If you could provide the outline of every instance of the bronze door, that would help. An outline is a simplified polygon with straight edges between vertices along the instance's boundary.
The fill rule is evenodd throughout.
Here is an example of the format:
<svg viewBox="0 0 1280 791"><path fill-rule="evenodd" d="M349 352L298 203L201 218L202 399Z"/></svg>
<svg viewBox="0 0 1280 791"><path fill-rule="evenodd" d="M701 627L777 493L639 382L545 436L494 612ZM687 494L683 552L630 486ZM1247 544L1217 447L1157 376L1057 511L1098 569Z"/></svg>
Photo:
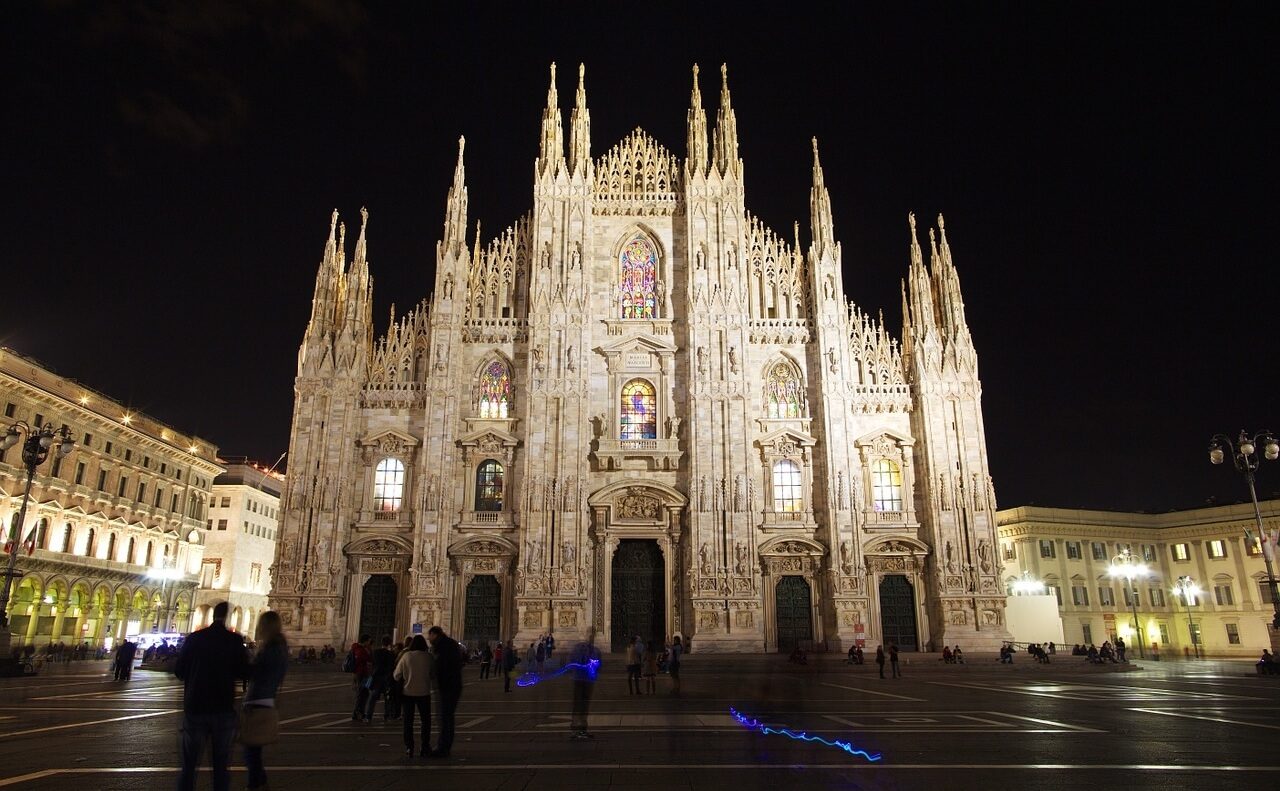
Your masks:
<svg viewBox="0 0 1280 791"><path fill-rule="evenodd" d="M905 575L887 575L881 581L879 587L879 598L881 614L882 637L886 650L890 644L896 644L900 650L917 651L915 603L913 587Z"/></svg>
<svg viewBox="0 0 1280 791"><path fill-rule="evenodd" d="M660 646L665 638L664 565L662 553L655 540L633 540L625 539L620 541L612 561L611 624L612 651L623 651L636 634L646 641L652 639Z"/></svg>
<svg viewBox="0 0 1280 791"><path fill-rule="evenodd" d="M466 587L463 639L472 648L483 642L495 643L499 640L500 630L501 590L500 584L493 575L481 575L473 578Z"/></svg>
<svg viewBox="0 0 1280 791"><path fill-rule="evenodd" d="M363 585L359 636L368 635L373 639L375 645L380 645L382 636L392 636L396 623L397 597L397 585L393 578L387 575L374 575Z"/></svg>
<svg viewBox="0 0 1280 791"><path fill-rule="evenodd" d="M781 652L790 652L803 641L808 642L813 640L813 631L811 593L809 585L803 577L791 575L782 577L775 589L775 609L777 629L777 649Z"/></svg>

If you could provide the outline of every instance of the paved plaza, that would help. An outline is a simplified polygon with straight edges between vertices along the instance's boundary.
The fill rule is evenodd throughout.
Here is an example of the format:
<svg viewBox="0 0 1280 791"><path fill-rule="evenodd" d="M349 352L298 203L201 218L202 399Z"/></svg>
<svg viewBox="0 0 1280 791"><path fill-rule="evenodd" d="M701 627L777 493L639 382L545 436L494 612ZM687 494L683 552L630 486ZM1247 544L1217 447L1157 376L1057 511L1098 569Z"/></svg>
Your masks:
<svg viewBox="0 0 1280 791"><path fill-rule="evenodd" d="M832 656L815 657L804 667L777 656L694 656L683 665L684 694L674 697L667 677L660 677L658 696L628 697L620 657L607 655L591 706L592 742L569 741L570 683L560 678L504 694L500 679L478 680L478 666L468 666L452 760L440 761L403 757L399 723L357 724L350 719L351 683L332 665L291 668L281 699L282 738L266 755L272 789L467 789L708 788L927 788L1086 788L1115 783L1129 787L1258 788L1279 783L1280 677L1256 677L1251 663L1239 661L1138 661L1131 670L1085 666L1080 658L1058 655L1052 665L1035 665L1022 653L1012 667L974 658L965 666L944 665L931 655L907 656L902 679L878 679L875 665L849 666ZM176 779L180 687L170 675L137 670L128 683L111 682L105 661L49 667L33 678L0 680L1 786L49 790L170 788ZM790 729L880 756L875 762L835 747L750 730L733 718L730 707L770 729ZM233 768L233 788L245 788L238 750ZM203 771L199 788L211 788L210 775Z"/></svg>

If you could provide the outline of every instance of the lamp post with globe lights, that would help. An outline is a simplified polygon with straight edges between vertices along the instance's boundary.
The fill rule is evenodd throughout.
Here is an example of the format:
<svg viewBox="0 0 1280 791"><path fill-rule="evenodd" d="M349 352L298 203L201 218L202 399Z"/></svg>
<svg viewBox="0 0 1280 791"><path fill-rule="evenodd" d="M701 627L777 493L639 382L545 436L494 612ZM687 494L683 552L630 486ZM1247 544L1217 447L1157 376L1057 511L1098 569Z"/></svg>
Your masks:
<svg viewBox="0 0 1280 791"><path fill-rule="evenodd" d="M1198 598L1202 590L1189 575L1181 575L1172 589L1173 593L1181 598L1186 608L1189 633L1195 655L1197 659L1201 658L1201 651L1200 642L1193 623L1191 606Z"/></svg>
<svg viewBox="0 0 1280 791"><path fill-rule="evenodd" d="M10 638L8 615L8 607L17 558L22 544L20 533L25 523L34 474L38 466L46 461L51 451L61 458L67 456L76 444L67 426L55 429L51 421L40 427L34 427L22 421L17 421L6 428L0 438L0 451L5 451L22 441L21 457L26 473L26 482L16 523L10 528L7 545L8 555L3 584L0 588L0 646L1 656L8 656Z"/></svg>
<svg viewBox="0 0 1280 791"><path fill-rule="evenodd" d="M1241 429L1238 439L1234 442L1224 434L1216 434L1211 439L1209 447L1209 459L1212 464L1221 465L1229 456L1236 470L1244 476L1248 486L1253 507L1267 574L1267 583L1273 607L1271 641L1273 653L1280 645L1280 597L1277 593L1277 582L1274 571L1272 558L1274 549L1265 531L1256 491L1255 474L1263 460L1274 461L1280 458L1280 444L1270 431L1259 431L1251 437ZM1246 529L1246 538L1251 541L1254 536ZM1262 455L1258 453L1261 445Z"/></svg>
<svg viewBox="0 0 1280 791"><path fill-rule="evenodd" d="M1147 577L1150 573L1149 567L1133 554L1127 546L1120 554L1113 558L1108 573L1114 578L1126 578L1130 591L1130 601L1132 608L1134 629L1137 636L1140 658L1145 658L1145 652L1142 632L1137 613L1137 603L1139 592L1136 584L1136 580Z"/></svg>

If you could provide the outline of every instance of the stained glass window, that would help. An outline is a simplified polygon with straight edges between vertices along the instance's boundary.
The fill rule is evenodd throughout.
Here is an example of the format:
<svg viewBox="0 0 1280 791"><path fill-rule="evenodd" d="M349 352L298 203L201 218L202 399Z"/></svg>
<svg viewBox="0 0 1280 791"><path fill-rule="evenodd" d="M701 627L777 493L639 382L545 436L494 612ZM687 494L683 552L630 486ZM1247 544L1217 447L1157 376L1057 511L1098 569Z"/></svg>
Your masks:
<svg viewBox="0 0 1280 791"><path fill-rule="evenodd" d="M481 464L477 471L475 495L475 511L501 511L503 506L504 482L504 468L498 461L488 460Z"/></svg>
<svg viewBox="0 0 1280 791"><path fill-rule="evenodd" d="M790 418L801 417L803 413L803 405L801 381L791 366L780 362L769 371L766 384L766 418Z"/></svg>
<svg viewBox="0 0 1280 791"><path fill-rule="evenodd" d="M625 245L620 254L621 276L621 317L625 319L638 318L652 318L656 317L656 288L657 254L655 247L648 239L642 236L636 236Z"/></svg>
<svg viewBox="0 0 1280 791"><path fill-rule="evenodd" d="M653 386L645 380L636 379L627 383L622 389L620 440L638 439L657 439L656 393Z"/></svg>
<svg viewBox="0 0 1280 791"><path fill-rule="evenodd" d="M800 512L803 507L803 494L801 476L799 467L792 461L784 459L775 463L772 470L773 478L773 503L775 512Z"/></svg>
<svg viewBox="0 0 1280 791"><path fill-rule="evenodd" d="M485 366L480 377L480 388L479 405L480 417L492 419L509 417L511 398L511 379L509 370L505 363L499 360L493 360Z"/></svg>
<svg viewBox="0 0 1280 791"><path fill-rule="evenodd" d="M892 461L885 459L880 459L874 462L872 469L873 497L874 509L878 512L899 512L903 510L902 491L902 476L899 466Z"/></svg>
<svg viewBox="0 0 1280 791"><path fill-rule="evenodd" d="M404 485L404 466L402 462L393 458L383 458L375 468L374 493L374 508L378 511L399 511L402 505Z"/></svg>

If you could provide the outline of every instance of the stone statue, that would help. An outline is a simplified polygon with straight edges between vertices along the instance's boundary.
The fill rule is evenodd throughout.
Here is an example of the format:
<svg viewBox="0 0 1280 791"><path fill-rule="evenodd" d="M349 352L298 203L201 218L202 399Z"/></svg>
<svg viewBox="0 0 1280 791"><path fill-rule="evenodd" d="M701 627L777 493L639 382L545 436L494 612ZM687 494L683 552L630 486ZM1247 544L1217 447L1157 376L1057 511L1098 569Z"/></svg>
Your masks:
<svg viewBox="0 0 1280 791"><path fill-rule="evenodd" d="M951 541L948 540L945 544L945 567L948 574L954 575L956 572L956 566L954 558L954 549Z"/></svg>
<svg viewBox="0 0 1280 791"><path fill-rule="evenodd" d="M436 542L432 539L428 539L423 542L421 553L420 566L423 570L429 570L434 568L435 560Z"/></svg>
<svg viewBox="0 0 1280 791"><path fill-rule="evenodd" d="M544 353L541 347L534 346L531 351L531 354L533 358L535 370L539 373L541 373L545 370Z"/></svg>
<svg viewBox="0 0 1280 791"><path fill-rule="evenodd" d="M542 570L542 549L540 544L534 539L528 539L527 544L529 557L528 560L528 567L531 572L537 572Z"/></svg>
<svg viewBox="0 0 1280 791"><path fill-rule="evenodd" d="M565 541L562 545L561 554L562 566L573 569L576 556L575 549L571 541Z"/></svg>
<svg viewBox="0 0 1280 791"><path fill-rule="evenodd" d="M453 299L454 283L454 278L452 273L447 273L443 282L443 295L445 299Z"/></svg>
<svg viewBox="0 0 1280 791"><path fill-rule="evenodd" d="M700 548L699 553L700 570L703 575L712 575L713 569L708 542L703 542Z"/></svg>
<svg viewBox="0 0 1280 791"><path fill-rule="evenodd" d="M705 375L707 371L707 352L705 347L699 346L697 349L697 359L698 373L701 375Z"/></svg>
<svg viewBox="0 0 1280 791"><path fill-rule="evenodd" d="M979 558L981 568L984 573L989 573L991 569L991 550L990 546L986 540L984 539L978 541L977 554Z"/></svg>
<svg viewBox="0 0 1280 791"><path fill-rule="evenodd" d="M571 270L575 270L579 269L581 262L581 245L575 241L571 254L570 265Z"/></svg>
<svg viewBox="0 0 1280 791"><path fill-rule="evenodd" d="M603 439L608 437L610 424L607 413L602 412L591 419L597 423L597 437Z"/></svg>
<svg viewBox="0 0 1280 791"><path fill-rule="evenodd" d="M735 546L734 550L735 556L735 572L740 575L747 574L747 547L741 542L735 542Z"/></svg>
<svg viewBox="0 0 1280 791"><path fill-rule="evenodd" d="M576 370L575 347L570 345L566 353L566 370L571 373Z"/></svg>
<svg viewBox="0 0 1280 791"><path fill-rule="evenodd" d="M847 539L840 543L841 566L842 570L845 574L853 574L853 549L851 541Z"/></svg>
<svg viewBox="0 0 1280 791"><path fill-rule="evenodd" d="M676 416L668 417L668 436L672 439L678 439L681 422L681 418Z"/></svg>
<svg viewBox="0 0 1280 791"><path fill-rule="evenodd" d="M731 373L738 373L738 360L736 346L730 346L728 353L728 359L730 366Z"/></svg>

